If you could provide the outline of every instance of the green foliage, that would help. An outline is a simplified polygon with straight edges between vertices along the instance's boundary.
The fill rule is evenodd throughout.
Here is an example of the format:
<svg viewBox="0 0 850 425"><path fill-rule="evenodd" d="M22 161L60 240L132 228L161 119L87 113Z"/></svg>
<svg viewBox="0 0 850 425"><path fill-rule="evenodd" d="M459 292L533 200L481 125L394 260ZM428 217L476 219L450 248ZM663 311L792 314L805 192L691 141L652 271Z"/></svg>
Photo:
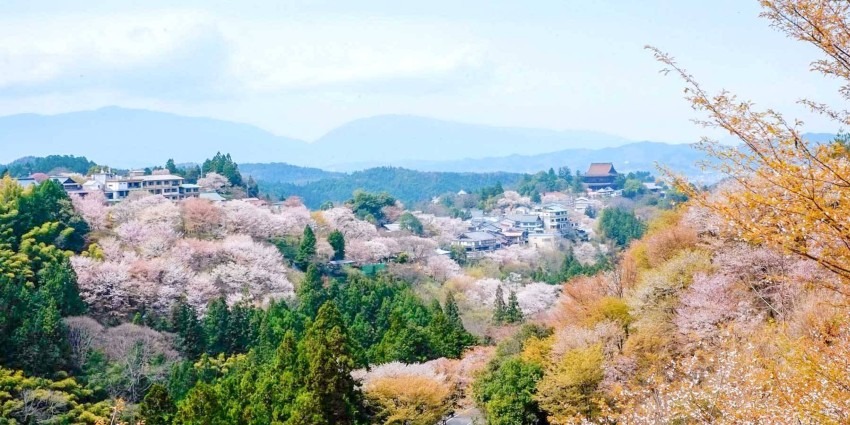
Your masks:
<svg viewBox="0 0 850 425"><path fill-rule="evenodd" d="M182 355L190 359L198 358L202 353L206 351L206 335L194 309L185 301L184 297L173 304L170 315L170 322L171 330L176 333L176 348L180 351Z"/></svg>
<svg viewBox="0 0 850 425"><path fill-rule="evenodd" d="M420 220L415 216L411 213L406 211L400 217L398 222L402 230L408 231L416 235L422 235L424 231L424 227Z"/></svg>
<svg viewBox="0 0 850 425"><path fill-rule="evenodd" d="M21 372L0 367L0 424L52 424L93 423L99 419L107 419L110 413L109 403L96 401L92 390L84 386L72 378L60 378L56 380L28 377Z"/></svg>
<svg viewBox="0 0 850 425"><path fill-rule="evenodd" d="M545 423L545 415L541 412L535 399L537 382L543 377L543 371L541 366L523 361L517 357L513 357L496 364L491 364L488 369L474 384L474 397L479 407L487 418L488 424L497 425L530 424Z"/></svg>
<svg viewBox="0 0 850 425"><path fill-rule="evenodd" d="M338 230L334 230L329 234L327 239L333 250L334 251L333 260L339 261L345 259L345 240L344 236L342 232Z"/></svg>
<svg viewBox="0 0 850 425"><path fill-rule="evenodd" d="M201 168L202 174L206 174L212 172L219 174L227 178L231 185L238 187L244 186L242 175L239 171L238 166L231 158L230 154L223 155L219 152L211 159L207 159L203 164Z"/></svg>
<svg viewBox="0 0 850 425"><path fill-rule="evenodd" d="M154 384L148 391L141 404L140 409L141 415L145 422L145 425L170 425L176 412L176 407L166 388L159 384Z"/></svg>
<svg viewBox="0 0 850 425"><path fill-rule="evenodd" d="M505 321L512 324L521 322L523 319L523 315L521 310L519 306L517 296L515 291L511 291L509 295L509 301L507 307L505 311Z"/></svg>
<svg viewBox="0 0 850 425"><path fill-rule="evenodd" d="M317 240L315 234L310 226L308 224L304 229L302 238L295 259L295 263L301 270L305 270L312 261L316 253L316 246Z"/></svg>
<svg viewBox="0 0 850 425"><path fill-rule="evenodd" d="M307 269L306 273L299 287L297 292L299 303L299 312L308 317L315 317L319 309L327 300L327 291L325 291L321 275L316 266L311 264Z"/></svg>
<svg viewBox="0 0 850 425"><path fill-rule="evenodd" d="M641 181L634 179L626 179L623 185L623 191L622 195L627 198L634 198L645 193L646 189Z"/></svg>
<svg viewBox="0 0 850 425"><path fill-rule="evenodd" d="M23 191L13 180L6 178L0 181L0 363L29 373L45 375L65 368L68 349L62 316L80 314L86 309L79 295L75 275L68 261L69 250L81 251L84 246L88 226L73 209L67 195L59 185L51 180Z"/></svg>
<svg viewBox="0 0 850 425"><path fill-rule="evenodd" d="M504 301L504 297L503 290L501 285L498 285L495 294L494 309L493 318L493 322L497 324L504 324L507 320L507 308Z"/></svg>
<svg viewBox="0 0 850 425"><path fill-rule="evenodd" d="M619 246L626 246L631 240L638 239L642 236L646 228L645 224L635 216L633 212L617 208L607 208L602 211L598 225L600 232L603 236L612 240Z"/></svg>
<svg viewBox="0 0 850 425"><path fill-rule="evenodd" d="M293 195L300 197L308 207L315 209L327 201L344 201L350 197L352 192L358 189L374 193L390 193L405 203L411 204L448 193L456 193L461 189L475 191L487 186L491 186L499 182L509 187L513 186L521 179L521 174L507 173L476 173L426 172L390 167L380 167L346 174L327 176L315 181L296 183L289 183L256 175L262 192L278 198L283 198Z"/></svg>
<svg viewBox="0 0 850 425"><path fill-rule="evenodd" d="M48 174L56 172L65 172L85 174L92 168L98 165L84 157L78 157L67 155L51 155L46 157L27 157L19 159L9 164L6 168L9 175L13 177L26 177L36 173L43 173ZM1 179L3 174L0 174Z"/></svg>
<svg viewBox="0 0 850 425"><path fill-rule="evenodd" d="M608 257L600 255L595 264L589 265L584 265L576 259L572 250L569 250L565 255L559 270L552 271L541 269L537 270L533 275L534 279L552 284L556 284L566 282L575 277L580 276L591 276L600 272L611 268L612 264Z"/></svg>
<svg viewBox="0 0 850 425"><path fill-rule="evenodd" d="M353 197L345 203L350 206L357 217L364 220L377 224L383 223L384 217L383 208L395 205L396 200L386 192L378 193L371 193L360 190L353 191Z"/></svg>

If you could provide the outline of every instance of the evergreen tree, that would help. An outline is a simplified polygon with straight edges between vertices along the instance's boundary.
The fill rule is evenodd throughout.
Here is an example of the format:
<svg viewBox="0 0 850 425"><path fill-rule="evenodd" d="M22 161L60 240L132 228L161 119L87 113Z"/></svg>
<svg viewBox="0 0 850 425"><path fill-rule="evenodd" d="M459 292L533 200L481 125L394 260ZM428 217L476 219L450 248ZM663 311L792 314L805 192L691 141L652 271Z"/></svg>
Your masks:
<svg viewBox="0 0 850 425"><path fill-rule="evenodd" d="M522 312L519 306L517 296L515 291L510 291L508 305L505 314L505 321L509 323L517 323L523 320L523 316Z"/></svg>
<svg viewBox="0 0 850 425"><path fill-rule="evenodd" d="M306 333L303 343L304 353L307 366L305 388L310 394L311 409L295 407L293 417L298 417L296 413L305 411L310 412L309 418L316 418L315 409L327 423L346 425L344 424L354 424L358 400L353 379L350 374L355 364L351 354L349 337L341 315L333 302L327 302L320 308L316 319Z"/></svg>
<svg viewBox="0 0 850 425"><path fill-rule="evenodd" d="M321 274L316 266L311 263L308 267L297 293L299 302L299 311L306 316L312 318L316 316L320 308L328 299L327 293L324 287Z"/></svg>
<svg viewBox="0 0 850 425"><path fill-rule="evenodd" d="M172 174L178 174L179 172L178 168L177 168L173 159L168 159L166 163L165 167L171 175Z"/></svg>
<svg viewBox="0 0 850 425"><path fill-rule="evenodd" d="M316 244L317 242L316 237L311 227L307 225L304 230L302 238L296 257L295 263L301 270L305 270L314 257L316 252Z"/></svg>
<svg viewBox="0 0 850 425"><path fill-rule="evenodd" d="M400 217L398 221L401 229L406 230L416 235L422 235L424 231L424 227L420 220L410 212L404 212Z"/></svg>
<svg viewBox="0 0 850 425"><path fill-rule="evenodd" d="M176 407L166 388L160 384L153 384L148 390L140 406L141 415L144 419L145 425L170 425L176 413Z"/></svg>
<svg viewBox="0 0 850 425"><path fill-rule="evenodd" d="M340 261L345 259L345 239L343 233L338 230L333 230L328 236L328 242L333 249L334 253L333 260Z"/></svg>
<svg viewBox="0 0 850 425"><path fill-rule="evenodd" d="M494 306L494 310L493 319L494 323L499 324L503 324L506 320L507 308L504 301L503 291L501 285L499 285L496 290Z"/></svg>
<svg viewBox="0 0 850 425"><path fill-rule="evenodd" d="M230 312L224 298L218 298L211 301L207 308L207 313L203 320L203 327L207 338L206 351L208 354L215 355L221 353L229 353L231 344L230 335Z"/></svg>
<svg viewBox="0 0 850 425"><path fill-rule="evenodd" d="M205 351L206 345L206 336L194 308L187 303L185 299L181 297L178 301L173 304L170 313L170 329L177 334L176 342L177 348L187 359L196 359Z"/></svg>

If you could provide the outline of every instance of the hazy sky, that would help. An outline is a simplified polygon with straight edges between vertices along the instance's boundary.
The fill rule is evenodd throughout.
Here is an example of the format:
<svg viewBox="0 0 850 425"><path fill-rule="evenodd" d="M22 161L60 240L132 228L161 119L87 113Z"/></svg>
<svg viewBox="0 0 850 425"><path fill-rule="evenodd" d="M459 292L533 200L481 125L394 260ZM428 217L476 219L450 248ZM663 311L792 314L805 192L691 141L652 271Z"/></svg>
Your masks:
<svg viewBox="0 0 850 425"><path fill-rule="evenodd" d="M682 97L682 82L657 71L662 68L643 47L650 43L670 53L710 89L726 88L757 102L802 117L813 131L836 131L827 121L806 114L794 103L803 96L836 103L835 83L809 72L809 62L818 56L814 49L776 33L759 15L758 1L740 0L554 0L550 1L446 0L412 1L385 0L289 1L121 1L12 0L0 2L0 115L28 112L55 113L117 105L248 122L279 134L311 140L348 120L386 113L411 114L494 125L597 130L635 139L691 142L706 132L688 121L695 116Z"/></svg>

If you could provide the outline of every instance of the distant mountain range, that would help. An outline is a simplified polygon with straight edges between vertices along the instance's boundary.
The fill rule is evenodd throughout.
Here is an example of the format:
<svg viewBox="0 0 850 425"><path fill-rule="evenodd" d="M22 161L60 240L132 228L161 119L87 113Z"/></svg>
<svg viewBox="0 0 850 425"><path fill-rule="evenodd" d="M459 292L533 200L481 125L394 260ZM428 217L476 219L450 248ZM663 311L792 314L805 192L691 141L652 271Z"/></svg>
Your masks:
<svg viewBox="0 0 850 425"><path fill-rule="evenodd" d="M498 127L459 123L415 116L385 115L356 120L338 127L312 143L276 135L251 125L144 110L108 107L96 110L52 115L24 114L0 117L0 163L6 163L25 156L44 156L52 154L70 154L87 157L99 163L120 167L140 167L161 164L165 159L172 158L177 162L199 162L219 152L229 152L239 163L258 162L279 162L338 170L351 170L383 165L397 165L403 161L440 161L520 155L535 155L570 148L601 148L621 145L630 142L620 137L594 132Z"/></svg>
<svg viewBox="0 0 850 425"><path fill-rule="evenodd" d="M613 162L620 171L654 170L656 162L692 176L701 175L694 163L704 158L702 153L685 144L671 144L652 142L636 142L603 133L474 125L407 115L384 115L352 121L333 130L312 143L276 135L255 126L207 118L188 117L167 113L107 106L99 110L50 115L24 114L0 117L0 163L7 163L22 157L61 154L85 156L98 163L121 168L131 168L161 165L170 157L178 163L200 162L218 152L227 152L251 174L259 180L302 183L332 177L328 172L349 172L384 166L402 167L424 171L529 173L564 166L583 171L590 162ZM833 135L821 133L806 135L817 141L833 139ZM279 175L290 173L286 179L266 178L262 174ZM300 166L281 171L285 165L272 163L284 163Z"/></svg>

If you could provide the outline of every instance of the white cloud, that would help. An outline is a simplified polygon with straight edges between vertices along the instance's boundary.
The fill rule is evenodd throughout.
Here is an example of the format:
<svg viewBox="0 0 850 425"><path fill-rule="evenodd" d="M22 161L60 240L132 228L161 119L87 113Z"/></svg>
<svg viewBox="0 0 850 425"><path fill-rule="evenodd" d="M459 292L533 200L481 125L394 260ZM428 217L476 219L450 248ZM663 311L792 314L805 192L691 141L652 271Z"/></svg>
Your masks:
<svg viewBox="0 0 850 425"><path fill-rule="evenodd" d="M0 96L78 90L82 87L128 93L161 91L163 96L193 96L188 92L194 89L202 96L226 93L232 97L244 92L267 93L330 88L335 91L354 89L365 83L391 80L440 79L486 66L486 44L462 39L448 27L441 28L421 22L358 20L260 22L230 19L190 10L165 10L136 15L69 16L41 21L0 19Z"/></svg>

